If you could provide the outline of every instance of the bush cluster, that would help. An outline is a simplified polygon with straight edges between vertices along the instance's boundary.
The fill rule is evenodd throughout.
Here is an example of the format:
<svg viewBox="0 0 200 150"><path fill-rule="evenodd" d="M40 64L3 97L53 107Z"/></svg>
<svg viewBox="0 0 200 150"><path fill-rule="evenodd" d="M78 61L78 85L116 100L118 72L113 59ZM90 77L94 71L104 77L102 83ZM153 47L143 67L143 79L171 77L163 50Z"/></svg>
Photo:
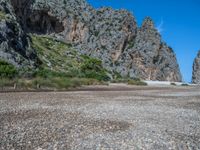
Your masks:
<svg viewBox="0 0 200 150"><path fill-rule="evenodd" d="M3 60L0 60L0 78L10 78L8 79L16 77L17 75L17 70L14 65L10 64L7 62Z"/></svg>
<svg viewBox="0 0 200 150"><path fill-rule="evenodd" d="M83 57L85 61L84 62L81 66L81 71L83 75L84 78L91 78L96 79L100 81L106 81L110 80L110 79L107 74L107 71L103 68L102 63L100 60L93 58L91 58L87 56L81 56Z"/></svg>
<svg viewBox="0 0 200 150"><path fill-rule="evenodd" d="M66 90L66 89L79 87L83 85L95 85L102 84L104 83L94 79L78 78L68 78L58 77L48 78L44 78L36 77L38 78L28 79L0 79L0 86L1 88L8 87L12 87L16 89L23 89L30 90L28 89L34 90L38 89L53 90L57 90L55 89L62 90Z"/></svg>
<svg viewBox="0 0 200 150"><path fill-rule="evenodd" d="M133 80L129 80L128 83L130 85L134 85L143 86L147 86L147 83L142 81L139 79L131 79Z"/></svg>

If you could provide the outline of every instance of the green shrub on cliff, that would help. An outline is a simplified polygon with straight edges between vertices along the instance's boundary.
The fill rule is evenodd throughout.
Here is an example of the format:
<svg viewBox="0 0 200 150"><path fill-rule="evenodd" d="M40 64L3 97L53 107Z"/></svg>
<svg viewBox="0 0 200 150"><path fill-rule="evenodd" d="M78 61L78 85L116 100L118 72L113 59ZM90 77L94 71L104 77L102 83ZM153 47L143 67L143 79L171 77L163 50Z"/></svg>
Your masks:
<svg viewBox="0 0 200 150"><path fill-rule="evenodd" d="M109 80L109 78L107 75L107 71L103 68L101 60L84 55L79 55L77 51L76 50L72 48L72 46L61 41L56 40L52 38L44 36L32 35L31 34L32 40L32 47L37 51L40 61L41 59L42 64L40 67L41 69L36 73L44 77L51 76L55 77L56 76L74 77L81 78L91 78L99 80Z"/></svg>
<svg viewBox="0 0 200 150"><path fill-rule="evenodd" d="M103 68L102 63L100 60L93 58L91 58L87 56L82 56L85 60L83 64L81 66L81 72L83 73L83 77L88 78L93 78L101 81L102 80L106 81L110 79L109 78L107 74L107 71Z"/></svg>
<svg viewBox="0 0 200 150"><path fill-rule="evenodd" d="M3 60L0 60L0 78L13 78L17 76L17 69L11 64Z"/></svg>

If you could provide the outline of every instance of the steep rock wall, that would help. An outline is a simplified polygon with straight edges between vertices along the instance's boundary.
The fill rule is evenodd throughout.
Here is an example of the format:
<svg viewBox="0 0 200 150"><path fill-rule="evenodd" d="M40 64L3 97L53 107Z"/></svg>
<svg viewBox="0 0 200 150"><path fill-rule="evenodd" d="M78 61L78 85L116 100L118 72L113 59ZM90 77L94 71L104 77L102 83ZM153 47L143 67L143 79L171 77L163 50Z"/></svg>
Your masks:
<svg viewBox="0 0 200 150"><path fill-rule="evenodd" d="M79 53L84 54L101 59L105 68L110 70L111 74L119 73L123 77L140 78L148 80L158 80L177 81L181 81L182 79L181 75L175 54L172 49L163 42L161 36L155 28L152 20L148 16L144 21L141 27L137 27L137 25L134 16L129 12L125 10L114 10L111 8L102 8L97 10L93 8L84 0L10 0L13 8L13 15L16 16L15 21L20 27L22 33L28 33L43 34L54 37L65 42L70 43L76 48ZM27 44L23 44L25 48L24 52L28 52ZM26 35L24 39L28 39Z"/></svg>

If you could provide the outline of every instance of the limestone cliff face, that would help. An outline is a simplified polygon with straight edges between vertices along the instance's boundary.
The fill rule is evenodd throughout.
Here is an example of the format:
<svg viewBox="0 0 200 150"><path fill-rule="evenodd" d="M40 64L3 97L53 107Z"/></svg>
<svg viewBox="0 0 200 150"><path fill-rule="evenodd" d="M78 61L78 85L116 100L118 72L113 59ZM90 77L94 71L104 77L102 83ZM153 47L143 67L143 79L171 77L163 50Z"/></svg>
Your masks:
<svg viewBox="0 0 200 150"><path fill-rule="evenodd" d="M15 20L19 25L22 32L27 33L45 34L56 38L65 42L73 44L73 47L77 49L77 52L101 59L105 68L109 70L113 74L118 73L122 76L135 78L136 77L144 79L157 80L182 81L181 76L175 55L172 49L163 42L160 35L154 26L153 22L150 18L146 18L143 23L142 27L138 28L134 16L126 10L114 10L110 8L102 8L97 10L93 8L84 0L34 0L36 1L28 0L9 0L13 11L13 16L17 16ZM27 45L23 44L25 47L25 51L28 50Z"/></svg>
<svg viewBox="0 0 200 150"><path fill-rule="evenodd" d="M200 84L200 51L199 51L196 58L195 59L193 64L193 68L192 81L194 84Z"/></svg>
<svg viewBox="0 0 200 150"><path fill-rule="evenodd" d="M137 34L133 48L129 50L132 59L132 63L130 75L135 76L133 75L139 76L145 79L152 80L158 80L177 81L181 81L182 78L180 73L178 64L177 63L176 57L172 49L165 44L161 39L161 37L157 30L155 29L154 24L151 18L147 17L144 21L142 27L137 30Z"/></svg>

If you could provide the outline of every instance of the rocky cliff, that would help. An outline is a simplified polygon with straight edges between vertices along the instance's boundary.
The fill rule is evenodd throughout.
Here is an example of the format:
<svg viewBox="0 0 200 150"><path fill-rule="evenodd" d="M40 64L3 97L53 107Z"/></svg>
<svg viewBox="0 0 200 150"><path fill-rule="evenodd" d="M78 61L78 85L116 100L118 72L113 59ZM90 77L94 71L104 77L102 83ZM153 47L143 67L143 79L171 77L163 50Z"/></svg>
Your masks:
<svg viewBox="0 0 200 150"><path fill-rule="evenodd" d="M194 84L200 84L200 51L199 51L196 58L195 59L193 64L193 68L192 81Z"/></svg>
<svg viewBox="0 0 200 150"><path fill-rule="evenodd" d="M28 67L32 67L36 65L37 60L38 62L35 50L31 48L30 43L30 39L26 34L17 20L15 13L12 6L7 0L1 0L0 3L0 58L5 60L13 64L17 67L24 66Z"/></svg>
<svg viewBox="0 0 200 150"><path fill-rule="evenodd" d="M27 35L31 34L48 35L64 42L72 44L78 53L101 59L105 68L110 71L111 74L118 74L124 77L139 78L153 80L182 81L182 79L175 55L172 49L163 42L160 35L156 29L152 20L148 17L145 19L141 27L137 26L134 16L126 10L114 10L110 8L102 8L97 10L93 8L84 0L25 0L1 0L1 17L1 31L0 36L1 42L0 57L4 59L9 59L10 62L18 66L28 64L32 65L37 64L37 56L35 52L36 50L30 46L31 41ZM7 15L9 15L18 30L17 31L9 26ZM13 41L18 42L13 44L8 43ZM6 32L9 30L12 34ZM18 56L16 61L16 55Z"/></svg>

